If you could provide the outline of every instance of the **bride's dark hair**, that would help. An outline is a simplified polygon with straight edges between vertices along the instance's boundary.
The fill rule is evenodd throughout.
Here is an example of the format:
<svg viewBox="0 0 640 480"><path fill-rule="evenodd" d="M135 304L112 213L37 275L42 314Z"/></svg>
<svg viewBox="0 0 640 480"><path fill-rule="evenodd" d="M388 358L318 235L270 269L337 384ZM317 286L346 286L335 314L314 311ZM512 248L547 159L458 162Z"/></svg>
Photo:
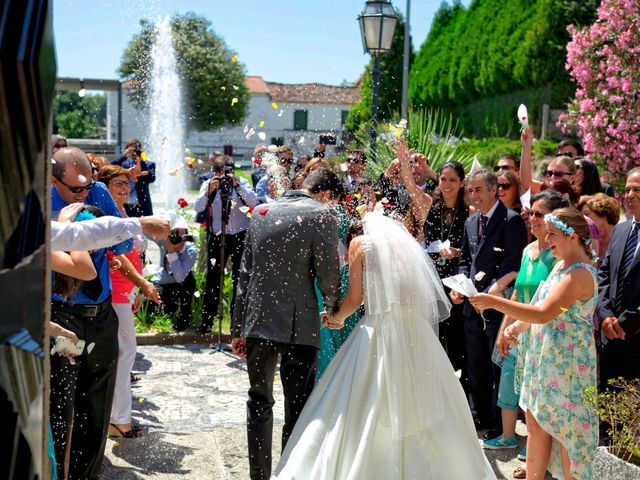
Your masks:
<svg viewBox="0 0 640 480"><path fill-rule="evenodd" d="M362 220L358 219L352 221L348 229L345 239L345 245L348 250L352 240L357 237L363 235L364 231L363 230L363 225Z"/></svg>

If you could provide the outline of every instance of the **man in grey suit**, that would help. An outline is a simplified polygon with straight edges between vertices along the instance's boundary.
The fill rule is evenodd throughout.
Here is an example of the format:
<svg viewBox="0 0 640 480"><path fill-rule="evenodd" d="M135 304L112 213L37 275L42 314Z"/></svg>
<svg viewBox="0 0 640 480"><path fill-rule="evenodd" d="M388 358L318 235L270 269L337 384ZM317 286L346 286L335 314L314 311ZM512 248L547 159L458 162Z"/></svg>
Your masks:
<svg viewBox="0 0 640 480"><path fill-rule="evenodd" d="M247 425L250 472L251 478L265 480L271 477L273 382L278 356L281 356L280 373L285 399L285 422L282 434L283 449L314 385L317 360L317 350L320 345L320 322L318 302L314 286L315 279L323 298L324 308L328 315L336 311L340 284L338 250L338 226L334 211L324 204L339 197L343 190L342 182L336 174L326 169L318 169L307 177L298 191L287 191L280 201L255 208L245 242L232 324L232 345L234 352L242 358L246 358L250 385L247 404Z"/></svg>

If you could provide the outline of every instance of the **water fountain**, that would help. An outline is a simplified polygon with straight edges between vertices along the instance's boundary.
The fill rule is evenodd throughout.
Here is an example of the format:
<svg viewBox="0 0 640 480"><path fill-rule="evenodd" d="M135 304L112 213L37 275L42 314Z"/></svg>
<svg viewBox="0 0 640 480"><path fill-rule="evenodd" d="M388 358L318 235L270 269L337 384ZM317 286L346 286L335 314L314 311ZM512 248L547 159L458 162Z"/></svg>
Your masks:
<svg viewBox="0 0 640 480"><path fill-rule="evenodd" d="M170 18L168 16L155 23L156 37L151 51L152 67L150 95L149 135L147 144L150 160L155 161L157 177L153 193L154 208L159 212L176 210L178 198L183 197L186 191L184 152L185 123L183 115L183 100L181 84L177 69L175 50L173 44Z"/></svg>

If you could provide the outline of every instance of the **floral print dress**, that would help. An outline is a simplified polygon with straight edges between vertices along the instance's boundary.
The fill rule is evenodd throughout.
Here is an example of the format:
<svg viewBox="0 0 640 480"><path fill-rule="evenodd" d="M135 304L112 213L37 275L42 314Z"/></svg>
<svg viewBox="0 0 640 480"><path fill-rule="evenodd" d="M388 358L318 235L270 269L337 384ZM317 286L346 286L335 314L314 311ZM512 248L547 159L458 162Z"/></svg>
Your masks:
<svg viewBox="0 0 640 480"><path fill-rule="evenodd" d="M535 324L523 335L528 335L522 387L520 395L520 405L523 410L529 410L541 427L553 437L552 448L549 470L555 478L563 478L560 450L560 443L569 453L571 474L577 479L592 479L591 463L598 444L598 420L596 410L586 405L584 401L585 390L596 385L596 352L592 330L593 326L592 319L597 300L596 270L589 264L576 264L564 269L563 262L558 262L545 282L540 285L539 301L545 299L555 287L572 269L585 268L590 272L594 280L594 294L589 300L576 302L546 324Z"/></svg>

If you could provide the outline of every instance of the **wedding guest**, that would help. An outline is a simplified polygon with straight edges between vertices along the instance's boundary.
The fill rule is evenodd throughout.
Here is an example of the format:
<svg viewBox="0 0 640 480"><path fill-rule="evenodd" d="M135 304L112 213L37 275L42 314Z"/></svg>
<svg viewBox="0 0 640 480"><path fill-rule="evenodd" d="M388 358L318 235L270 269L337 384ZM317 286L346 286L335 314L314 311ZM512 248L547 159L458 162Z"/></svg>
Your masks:
<svg viewBox="0 0 640 480"><path fill-rule="evenodd" d="M518 320L503 331L504 341L509 345L518 343L518 337L528 335L520 400L520 405L525 411L528 430L526 469L528 478L543 478L548 469L555 478L591 478L593 457L598 443L598 420L596 410L584 402L584 391L596 387L596 354L592 319L598 297L596 275L592 262L588 225L581 213L572 208L560 208L545 216L547 234L546 241L558 262L540 288L538 300L531 304L524 304L491 295L479 294L471 297L470 303L479 309L495 309Z"/></svg>
<svg viewBox="0 0 640 480"><path fill-rule="evenodd" d="M498 197L506 207L519 213L521 213L522 207L520 199L520 194L521 188L518 176L512 170L499 170L497 174L498 182Z"/></svg>
<svg viewBox="0 0 640 480"><path fill-rule="evenodd" d="M494 173L498 174L499 171L504 170L508 170L514 173L519 179L520 171L520 164L521 162L515 154L505 154L501 155L496 165L493 166Z"/></svg>
<svg viewBox="0 0 640 480"><path fill-rule="evenodd" d="M591 220L596 225L599 235L597 253L599 259L603 259L608 247L613 230L620 220L620 206L616 199L604 193L597 193L590 196L582 196L577 204L577 208L583 215Z"/></svg>
<svg viewBox="0 0 640 480"><path fill-rule="evenodd" d="M510 300L530 304L540 283L546 279L557 261L546 242L546 227L544 216L559 208L569 207L568 201L556 191L546 190L531 197L531 207L527 213L530 230L535 240L524 249L520 269L515 282L515 288ZM509 348L502 334L507 327L515 322L515 318L506 315L497 336L496 347L504 358L502 365L497 405L501 410L503 435L484 441L483 447L489 449L515 448L518 444L515 432L518 408L518 402L524 366L524 356L527 350L525 336L521 340L521 345ZM515 478L525 478L523 469L519 468L514 474ZM518 458L526 460L526 447L519 452Z"/></svg>
<svg viewBox="0 0 640 480"><path fill-rule="evenodd" d="M427 217L424 227L425 243L427 247L437 241L450 243L449 248L441 248L439 253L429 253L440 278L446 278L456 274L461 253L464 233L464 224L470 213L465 194L465 175L464 166L456 161L447 161L440 170L438 187L433 194L433 203ZM464 317L462 305L453 304L450 317L442 322L439 327L439 339L454 369L461 371L461 382L467 394L469 389L464 332ZM445 286L445 293L449 293L450 289Z"/></svg>
<svg viewBox="0 0 640 480"><path fill-rule="evenodd" d="M146 155L141 143L137 138L131 138L128 142L123 155L113 160L110 164L120 166L128 169L131 176L131 188L127 202L127 210L128 216L136 217L153 215L152 201L149 189L150 184L156 181L156 166L154 162L145 159Z"/></svg>
<svg viewBox="0 0 640 480"><path fill-rule="evenodd" d="M154 285L142 276L142 258L147 243L143 235L133 236L133 247L131 251L117 257L117 267L110 270L112 289L112 305L118 318L118 358L114 393L109 430L109 436L115 437L136 438L142 436L142 430L131 422L131 378L130 373L135 360L136 350L136 335L134 321L134 314L141 306L142 298L136 294L132 297L131 293L135 285L150 301L160 303L160 297ZM128 200L131 187L131 177L128 169L115 165L108 165L101 168L98 174L98 180L107 186L123 218L128 217L124 205Z"/></svg>
<svg viewBox="0 0 640 480"><path fill-rule="evenodd" d="M265 174L265 170L260 164L263 155L268 149L267 145L259 144L254 149L252 160L256 166L254 170L251 174L251 179L252 185L255 190L259 181Z"/></svg>
<svg viewBox="0 0 640 480"><path fill-rule="evenodd" d="M598 316L603 337L600 378L601 386L605 387L609 379L620 377L631 379L640 378L640 306L640 254L638 250L640 226L640 167L634 167L627 175L624 198L625 211L631 216L629 220L619 224L613 230L607 251L600 266Z"/></svg>
<svg viewBox="0 0 640 480"><path fill-rule="evenodd" d="M53 135L52 140L52 154L55 154L58 149L64 148L68 146L66 137L63 136L58 134L59 135Z"/></svg>
<svg viewBox="0 0 640 480"><path fill-rule="evenodd" d="M570 138L568 138L561 141L558 145L556 153L556 156L566 156L572 158L584 157L585 153L582 144L577 140Z"/></svg>
<svg viewBox="0 0 640 480"><path fill-rule="evenodd" d="M250 385L247 403L247 426L250 475L252 480L271 479L273 412L273 380L276 367L280 357L280 374L285 396L285 422L282 432L282 444L284 448L300 413L314 386L320 325L314 285L316 279L324 300L324 310L331 314L337 309L339 281L337 223L333 211L326 204L339 198L343 191L343 184L336 174L325 168L310 173L299 191L288 191L280 201L270 204L252 217L246 241L232 322L232 348L237 355L246 359Z"/></svg>
<svg viewBox="0 0 640 480"><path fill-rule="evenodd" d="M470 202L478 211L466 220L461 255L458 272L471 280L478 291L501 295L515 277L521 262L522 252L527 243L527 231L523 220L516 212L508 209L497 197L497 177L486 169L480 169L469 175L467 186ZM486 438L494 438L501 434L501 421L497 403L500 374L499 368L492 362L491 357L503 314L491 310L483 312L477 311L457 291L451 291L450 296L454 304L464 303L466 352L472 398L477 415L476 422L478 430L489 429Z"/></svg>
<svg viewBox="0 0 640 480"><path fill-rule="evenodd" d="M614 188L609 184L601 182L600 176L598 172L597 165L592 161L582 158L576 158L574 161L576 169L576 173L574 179L573 186L579 196L586 195L592 195L598 193L604 193L609 196L614 197Z"/></svg>

